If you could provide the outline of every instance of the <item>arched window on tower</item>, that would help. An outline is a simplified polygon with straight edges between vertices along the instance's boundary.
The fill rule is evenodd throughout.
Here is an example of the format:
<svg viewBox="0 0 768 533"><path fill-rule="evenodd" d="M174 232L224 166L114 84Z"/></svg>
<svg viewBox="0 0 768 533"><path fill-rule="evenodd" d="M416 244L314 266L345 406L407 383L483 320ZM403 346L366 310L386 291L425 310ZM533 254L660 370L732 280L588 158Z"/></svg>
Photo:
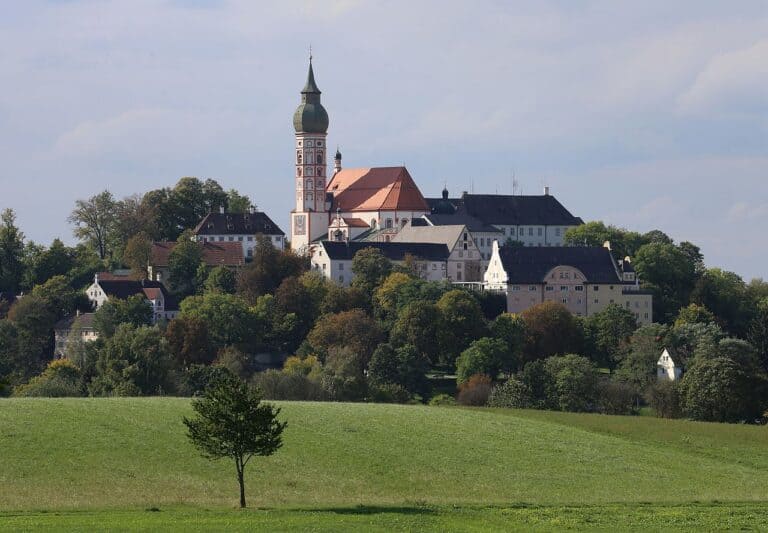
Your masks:
<svg viewBox="0 0 768 533"><path fill-rule="evenodd" d="M321 151L320 150L317 154L317 164L322 164L323 162L323 152Z"/></svg>
<svg viewBox="0 0 768 533"><path fill-rule="evenodd" d="M308 189L312 189L313 187L313 182L311 179L307 179L306 182L305 188Z"/></svg>
<svg viewBox="0 0 768 533"><path fill-rule="evenodd" d="M301 152L297 152L297 162L300 166L302 163L303 158Z"/></svg>
<svg viewBox="0 0 768 533"><path fill-rule="evenodd" d="M300 177L302 176L302 169L303 168L299 167L297 169L297 176Z"/></svg>
<svg viewBox="0 0 768 533"><path fill-rule="evenodd" d="M318 167L317 170L317 176L322 176L323 174L323 167Z"/></svg>
<svg viewBox="0 0 768 533"><path fill-rule="evenodd" d="M307 192L305 196L305 199L311 201L312 201L314 197L312 192Z"/></svg>

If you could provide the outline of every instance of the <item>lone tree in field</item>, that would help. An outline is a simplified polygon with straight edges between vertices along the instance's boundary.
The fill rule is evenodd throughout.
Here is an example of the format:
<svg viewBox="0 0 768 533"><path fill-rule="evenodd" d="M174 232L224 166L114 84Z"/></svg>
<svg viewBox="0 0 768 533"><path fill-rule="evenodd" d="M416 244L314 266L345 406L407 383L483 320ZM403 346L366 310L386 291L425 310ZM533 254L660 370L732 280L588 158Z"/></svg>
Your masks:
<svg viewBox="0 0 768 533"><path fill-rule="evenodd" d="M240 508L246 507L244 479L244 469L253 456L267 456L272 454L282 446L281 435L287 424L276 419L280 409L268 404L262 404L259 392L234 376L228 376L215 381L205 392L201 398L193 400L192 406L197 416L192 419L184 418L183 422L188 427L188 436L194 445L201 450L203 456L212 459L231 457L235 462L240 490Z"/></svg>

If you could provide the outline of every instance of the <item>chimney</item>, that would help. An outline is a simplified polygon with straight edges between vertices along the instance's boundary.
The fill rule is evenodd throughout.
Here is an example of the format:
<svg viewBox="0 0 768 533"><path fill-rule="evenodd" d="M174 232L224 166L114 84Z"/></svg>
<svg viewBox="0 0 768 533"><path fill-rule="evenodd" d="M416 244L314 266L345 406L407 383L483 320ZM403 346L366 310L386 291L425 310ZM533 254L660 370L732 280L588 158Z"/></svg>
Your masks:
<svg viewBox="0 0 768 533"><path fill-rule="evenodd" d="M99 275L97 271L94 275L94 283L98 283L99 281Z"/></svg>
<svg viewBox="0 0 768 533"><path fill-rule="evenodd" d="M220 215L225 213L225 207L222 203L219 208Z"/></svg>
<svg viewBox="0 0 768 533"><path fill-rule="evenodd" d="M611 245L610 241L606 240L603 244L603 247L608 249L610 252L611 248Z"/></svg>
<svg viewBox="0 0 768 533"><path fill-rule="evenodd" d="M544 186L544 196L549 196L549 190L550 190L549 186Z"/></svg>
<svg viewBox="0 0 768 533"><path fill-rule="evenodd" d="M256 208L252 203L249 207L249 213L252 214L256 212Z"/></svg>

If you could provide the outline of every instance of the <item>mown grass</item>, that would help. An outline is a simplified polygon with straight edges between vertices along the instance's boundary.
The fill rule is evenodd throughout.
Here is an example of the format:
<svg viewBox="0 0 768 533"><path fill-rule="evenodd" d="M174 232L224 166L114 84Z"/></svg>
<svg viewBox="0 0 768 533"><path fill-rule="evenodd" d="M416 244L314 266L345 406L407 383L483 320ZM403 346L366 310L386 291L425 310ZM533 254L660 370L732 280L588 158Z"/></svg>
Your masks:
<svg viewBox="0 0 768 533"><path fill-rule="evenodd" d="M288 423L282 449L272 457L255 459L246 473L249 505L268 509L243 513L232 510L237 496L233 465L202 459L187 441L181 417L191 414L189 400L176 398L110 399L10 399L0 401L0 529L58 528L71 530L102 529L249 529L401 529L410 530L481 529L611 528L621 519L622 529L672 527L710 529L768 528L768 428L673 421L641 417L617 417L511 410L468 409L415 406L287 402L279 404Z"/></svg>

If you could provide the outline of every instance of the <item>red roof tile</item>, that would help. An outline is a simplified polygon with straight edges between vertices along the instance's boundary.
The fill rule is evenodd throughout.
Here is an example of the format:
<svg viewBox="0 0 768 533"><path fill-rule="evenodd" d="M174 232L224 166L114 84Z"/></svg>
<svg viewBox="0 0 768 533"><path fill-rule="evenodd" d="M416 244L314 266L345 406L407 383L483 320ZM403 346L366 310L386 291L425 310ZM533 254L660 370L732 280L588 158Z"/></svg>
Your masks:
<svg viewBox="0 0 768 533"><path fill-rule="evenodd" d="M244 263L243 250L240 242L199 242L198 245L202 247L203 257L203 262L208 266L242 266ZM151 264L155 267L167 267L170 254L177 244L176 242L156 242L152 244L151 257Z"/></svg>
<svg viewBox="0 0 768 533"><path fill-rule="evenodd" d="M405 167L383 167L379 168L363 168L343 169L335 174L327 186L327 191L333 194L333 210L339 209L346 212L363 211L393 210L410 211L429 211L427 203Z"/></svg>

